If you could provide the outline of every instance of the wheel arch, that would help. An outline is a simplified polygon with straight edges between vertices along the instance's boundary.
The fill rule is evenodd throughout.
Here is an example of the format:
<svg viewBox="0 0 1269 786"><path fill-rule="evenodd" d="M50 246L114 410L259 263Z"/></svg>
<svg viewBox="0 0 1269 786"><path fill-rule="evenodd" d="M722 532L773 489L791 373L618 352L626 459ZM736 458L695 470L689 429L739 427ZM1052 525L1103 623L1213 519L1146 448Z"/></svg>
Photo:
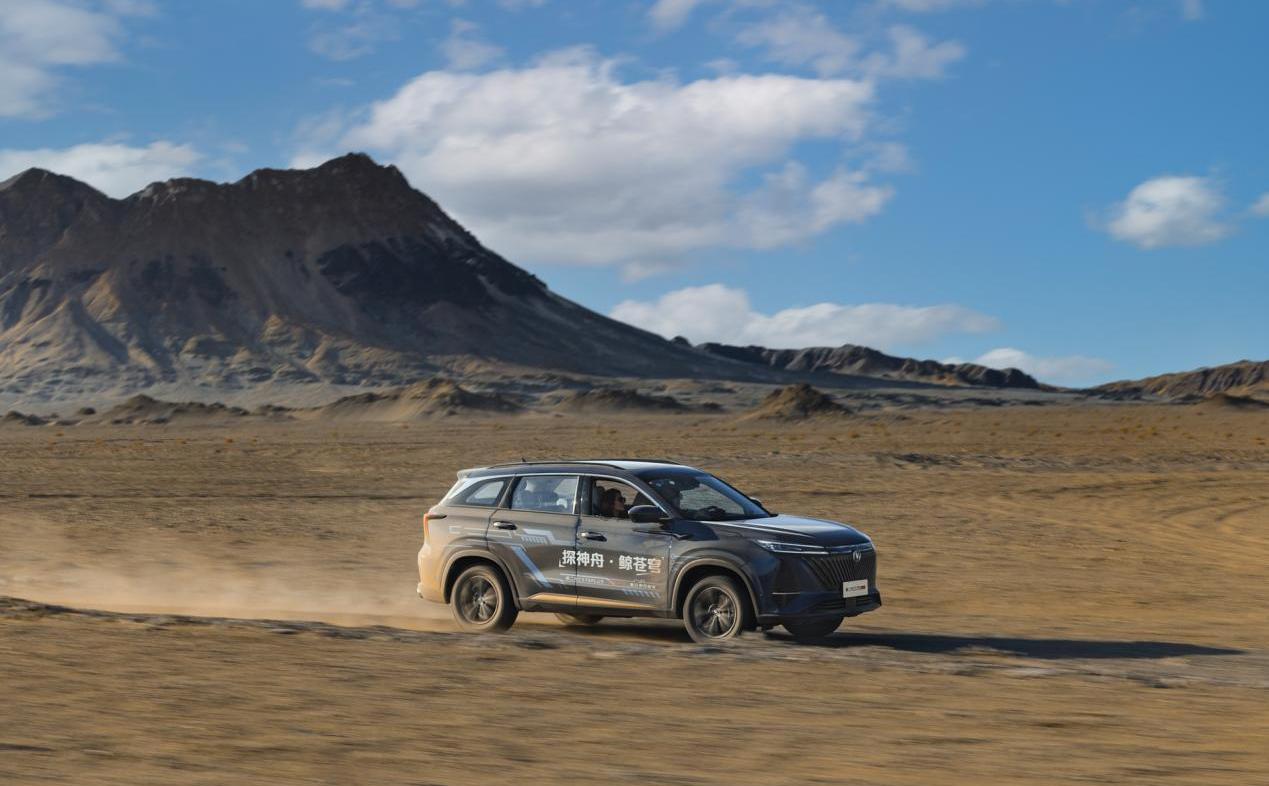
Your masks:
<svg viewBox="0 0 1269 786"><path fill-rule="evenodd" d="M496 569L500 574L510 590L515 607L520 609L520 600L518 591L514 581L502 560L486 551L466 550L452 555L446 564L442 589L443 593L443 602L450 603L452 590L458 576L466 569L477 564L487 564Z"/></svg>
<svg viewBox="0 0 1269 786"><path fill-rule="evenodd" d="M759 607L752 582L740 566L720 558L705 557L696 559L680 569L675 578L672 590L673 603L671 609L675 617L682 616L683 605L692 586L703 577L710 575L723 575L737 579L745 589L749 598L751 618L755 620L759 612Z"/></svg>

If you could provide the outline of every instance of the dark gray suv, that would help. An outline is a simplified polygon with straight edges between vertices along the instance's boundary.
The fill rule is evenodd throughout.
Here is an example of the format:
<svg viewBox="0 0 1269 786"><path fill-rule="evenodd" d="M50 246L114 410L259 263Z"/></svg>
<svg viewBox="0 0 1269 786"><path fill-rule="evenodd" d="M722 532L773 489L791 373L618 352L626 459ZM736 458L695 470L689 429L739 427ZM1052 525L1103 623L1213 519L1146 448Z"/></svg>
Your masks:
<svg viewBox="0 0 1269 786"><path fill-rule="evenodd" d="M424 515L418 594L428 600L451 604L455 620L464 630L484 632L508 630L520 611L554 612L569 625L594 625L605 617L682 618L691 637L698 642L720 641L753 629L782 625L799 640L813 640L831 634L845 618L877 609L882 602L876 586L876 549L867 535L842 523L770 513L755 499L705 471L667 461L613 459L515 463L463 470L445 498Z"/></svg>

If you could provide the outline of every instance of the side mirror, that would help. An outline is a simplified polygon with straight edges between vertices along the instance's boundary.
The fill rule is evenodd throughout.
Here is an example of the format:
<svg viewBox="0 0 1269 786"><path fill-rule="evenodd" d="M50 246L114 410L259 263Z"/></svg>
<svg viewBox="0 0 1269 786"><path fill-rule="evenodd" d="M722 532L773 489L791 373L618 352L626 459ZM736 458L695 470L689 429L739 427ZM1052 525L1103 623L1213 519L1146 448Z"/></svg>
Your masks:
<svg viewBox="0 0 1269 786"><path fill-rule="evenodd" d="M634 523L651 524L658 524L667 520L667 518L660 508L654 505L638 505L630 508L626 513L630 521Z"/></svg>

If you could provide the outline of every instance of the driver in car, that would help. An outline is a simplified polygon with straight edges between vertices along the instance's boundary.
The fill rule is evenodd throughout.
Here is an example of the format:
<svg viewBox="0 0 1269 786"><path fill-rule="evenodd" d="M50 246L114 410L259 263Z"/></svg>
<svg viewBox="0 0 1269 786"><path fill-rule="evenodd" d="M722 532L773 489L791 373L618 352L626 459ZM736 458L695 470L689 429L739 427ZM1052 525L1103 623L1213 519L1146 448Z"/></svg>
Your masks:
<svg viewBox="0 0 1269 786"><path fill-rule="evenodd" d="M603 491L600 500L599 511L602 516L610 518L628 518L629 505L621 491L616 488L610 488Z"/></svg>

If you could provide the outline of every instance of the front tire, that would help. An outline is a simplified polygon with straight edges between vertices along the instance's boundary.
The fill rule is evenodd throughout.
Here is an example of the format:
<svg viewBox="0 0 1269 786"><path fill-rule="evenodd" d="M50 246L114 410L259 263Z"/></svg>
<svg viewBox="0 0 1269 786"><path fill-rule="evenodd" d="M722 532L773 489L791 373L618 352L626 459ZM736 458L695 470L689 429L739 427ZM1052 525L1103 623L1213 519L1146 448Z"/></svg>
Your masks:
<svg viewBox="0 0 1269 786"><path fill-rule="evenodd" d="M798 643L815 643L823 640L836 631L844 621L845 617L820 618L807 620L790 620L782 623Z"/></svg>
<svg viewBox="0 0 1269 786"><path fill-rule="evenodd" d="M687 594L683 608L683 618L688 634L695 642L704 644L717 643L739 636L748 626L749 610L746 592L735 580L726 576L714 575L705 577L696 583Z"/></svg>
<svg viewBox="0 0 1269 786"><path fill-rule="evenodd" d="M500 633L509 630L519 613L512 600L510 591L500 573L490 565L480 564L466 569L455 582L451 597L451 611L456 622L463 631L478 633Z"/></svg>
<svg viewBox="0 0 1269 786"><path fill-rule="evenodd" d="M559 619L561 623L568 627L590 627L596 625L603 619L602 615L579 614L557 613L555 616Z"/></svg>

